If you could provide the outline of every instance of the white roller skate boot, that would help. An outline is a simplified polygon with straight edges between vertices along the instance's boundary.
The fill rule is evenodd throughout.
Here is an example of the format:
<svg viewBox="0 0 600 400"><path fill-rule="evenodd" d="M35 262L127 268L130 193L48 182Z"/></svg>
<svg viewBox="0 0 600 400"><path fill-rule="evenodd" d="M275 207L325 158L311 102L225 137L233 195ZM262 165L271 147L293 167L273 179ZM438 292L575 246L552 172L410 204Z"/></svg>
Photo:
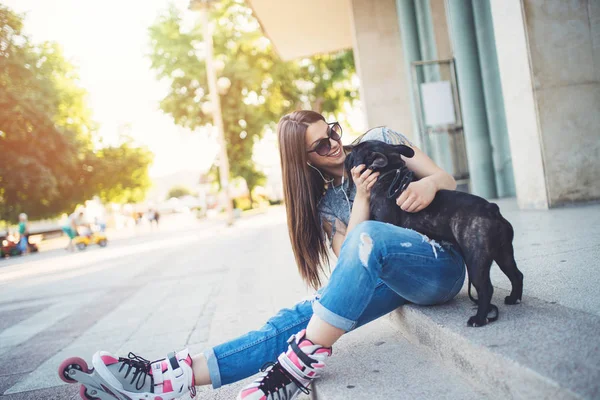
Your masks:
<svg viewBox="0 0 600 400"><path fill-rule="evenodd" d="M79 358L66 359L59 368L59 374L64 381L70 383L78 382L82 384L80 391L81 399L100 400L168 400L177 399L186 394L193 398L195 397L194 376L192 368L192 361L187 349L176 353L169 353L166 358L154 361L149 361L130 352L127 358L122 357L118 358L107 352L98 352L94 354L92 364L93 368L89 370L85 361Z"/></svg>
<svg viewBox="0 0 600 400"><path fill-rule="evenodd" d="M301 392L309 394L308 388L311 383L325 367L325 361L332 353L331 349L313 343L305 337L305 329L288 339L289 346L288 350L280 355L276 363L269 363L260 370L264 373L252 383L244 388L238 395L237 400L269 400L273 399L284 400L294 400Z"/></svg>

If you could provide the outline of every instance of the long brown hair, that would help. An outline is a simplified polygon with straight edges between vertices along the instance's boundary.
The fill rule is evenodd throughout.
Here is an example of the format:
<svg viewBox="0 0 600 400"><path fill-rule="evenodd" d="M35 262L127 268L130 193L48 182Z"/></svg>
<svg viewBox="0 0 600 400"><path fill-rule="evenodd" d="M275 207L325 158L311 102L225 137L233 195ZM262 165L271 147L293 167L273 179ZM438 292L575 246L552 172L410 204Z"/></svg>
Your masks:
<svg viewBox="0 0 600 400"><path fill-rule="evenodd" d="M321 120L326 121L322 115L313 111L304 110L293 112L281 118L277 128L283 181L284 199L286 206L288 229L293 251L301 277L307 284L316 289L321 285L321 275L324 271L324 266L329 264L328 251L324 234L321 228L321 223L318 208L318 202L323 196L325 188L325 183L322 177L313 169L308 166L305 137L308 125Z"/></svg>

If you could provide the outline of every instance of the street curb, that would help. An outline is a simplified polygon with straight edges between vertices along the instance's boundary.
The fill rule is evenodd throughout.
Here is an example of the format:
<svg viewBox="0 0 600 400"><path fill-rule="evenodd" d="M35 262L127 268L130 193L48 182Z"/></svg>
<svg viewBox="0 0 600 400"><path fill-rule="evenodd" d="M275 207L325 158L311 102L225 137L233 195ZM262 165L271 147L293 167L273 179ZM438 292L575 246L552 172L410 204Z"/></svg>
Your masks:
<svg viewBox="0 0 600 400"><path fill-rule="evenodd" d="M600 341L597 334L600 328L600 320L597 316L531 298L525 298L522 305L500 307L500 320L482 328L466 328L466 321L471 312L472 306L464 292L454 301L441 306L423 307L409 305L401 307L386 317L408 340L441 360L443 364L456 370L476 387L489 394L491 398L514 399L590 399L600 396ZM507 291L496 289L495 299L503 298ZM564 327L572 327L568 337Z"/></svg>

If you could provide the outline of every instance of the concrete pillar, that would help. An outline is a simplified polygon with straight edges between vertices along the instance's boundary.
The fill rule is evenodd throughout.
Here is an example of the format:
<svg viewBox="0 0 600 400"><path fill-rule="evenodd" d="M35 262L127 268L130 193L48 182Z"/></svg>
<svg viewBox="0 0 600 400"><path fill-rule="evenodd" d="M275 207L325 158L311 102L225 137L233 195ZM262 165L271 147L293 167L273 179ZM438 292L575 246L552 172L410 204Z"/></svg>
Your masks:
<svg viewBox="0 0 600 400"><path fill-rule="evenodd" d="M405 79L408 85L410 110L413 130L417 145L422 146L421 139L421 134L419 133L417 100L412 89L411 62L422 60L419 42L419 38L415 5L413 0L396 0L397 14L399 28L401 33L401 37L403 54L403 71ZM418 80L422 82L423 78L422 71L418 71Z"/></svg>
<svg viewBox="0 0 600 400"><path fill-rule="evenodd" d="M596 200L600 199L600 69L600 41L596 40L600 35L600 3L596 0L575 0L567 2L560 0L535 1L531 0L492 0L491 5L509 137L512 152L518 203L523 208L543 208L567 203Z"/></svg>
<svg viewBox="0 0 600 400"><path fill-rule="evenodd" d="M447 18L446 7L445 0L430 0L430 4L435 41L436 45L437 55L438 59L448 59L453 57L452 49L450 41L449 30ZM442 79L449 79L449 77L444 75L442 71Z"/></svg>
<svg viewBox="0 0 600 400"><path fill-rule="evenodd" d="M495 198L497 195L492 157L492 150L488 132L488 125L485 107L485 98L483 92L481 72L478 55L472 6L469 0L448 0L448 10L452 41L455 55L459 90L462 106L464 128L471 183L471 192L486 198Z"/></svg>
<svg viewBox="0 0 600 400"><path fill-rule="evenodd" d="M495 179L498 197L511 197L515 195L513 168L505 116L504 103L500 79L491 11L489 0L477 0L472 2L476 30L476 34L485 102L485 106L488 123L490 139L492 145L493 161L495 173Z"/></svg>
<svg viewBox="0 0 600 400"><path fill-rule="evenodd" d="M413 129L409 93L411 93L410 84L407 78L395 4L393 0L379 0L375 2L368 0L350 0L354 56L358 73L361 83L361 98L366 115L369 127L385 125L406 135L409 139L414 140L417 131Z"/></svg>
<svg viewBox="0 0 600 400"><path fill-rule="evenodd" d="M439 59L435 34L433 26L431 5L429 0L417 0L415 4L415 8L418 24L418 38L422 60L432 60ZM443 133L436 133L428 137L428 144L431 158L442 168L447 171L453 171L452 156L450 150L450 143L448 135ZM439 81L441 78L440 67L434 64L421 67L423 74L424 82ZM413 118L417 119L419 115L414 115Z"/></svg>

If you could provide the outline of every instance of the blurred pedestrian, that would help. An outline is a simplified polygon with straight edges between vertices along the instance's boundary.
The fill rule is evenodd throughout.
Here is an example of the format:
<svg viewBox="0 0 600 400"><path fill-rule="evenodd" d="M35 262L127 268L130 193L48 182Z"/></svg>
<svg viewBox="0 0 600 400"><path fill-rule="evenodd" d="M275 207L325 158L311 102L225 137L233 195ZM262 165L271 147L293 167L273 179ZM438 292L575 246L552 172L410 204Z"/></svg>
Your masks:
<svg viewBox="0 0 600 400"><path fill-rule="evenodd" d="M19 216L19 223L18 227L19 233L19 242L18 246L22 253L23 254L28 253L28 238L29 234L28 219L28 215L22 212Z"/></svg>
<svg viewBox="0 0 600 400"><path fill-rule="evenodd" d="M73 252L75 249L74 242L74 238L78 236L78 228L81 226L87 226L89 230L89 224L86 223L83 209L78 209L68 217L67 221L67 225L63 226L62 230L66 233L69 238L69 242L66 250Z"/></svg>
<svg viewBox="0 0 600 400"><path fill-rule="evenodd" d="M157 227L158 227L159 219L159 214L157 210L151 208L148 210L147 217L151 227L151 229L154 225L155 222Z"/></svg>

